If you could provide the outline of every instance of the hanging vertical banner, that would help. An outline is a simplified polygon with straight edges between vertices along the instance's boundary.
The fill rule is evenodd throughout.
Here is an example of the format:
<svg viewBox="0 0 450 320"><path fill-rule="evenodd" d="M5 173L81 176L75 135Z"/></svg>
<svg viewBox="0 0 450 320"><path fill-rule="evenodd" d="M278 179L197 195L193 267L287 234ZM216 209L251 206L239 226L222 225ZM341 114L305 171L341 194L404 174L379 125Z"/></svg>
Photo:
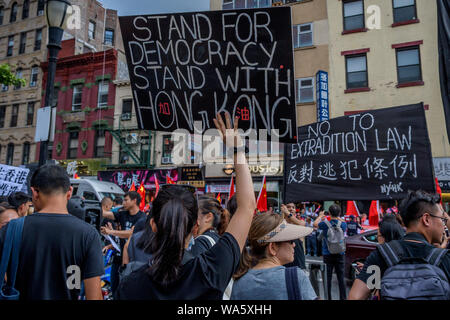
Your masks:
<svg viewBox="0 0 450 320"><path fill-rule="evenodd" d="M317 121L320 122L324 121L329 120L329 103L328 80L328 73L321 70L316 73L316 90L317 112Z"/></svg>
<svg viewBox="0 0 450 320"><path fill-rule="evenodd" d="M382 109L343 117L304 126L298 129L298 144L287 144L285 148L285 174L284 178L285 202L299 201L358 200L380 200L401 199L405 197L408 191L421 189L431 192L435 192L432 157L423 104Z"/></svg>
<svg viewBox="0 0 450 320"><path fill-rule="evenodd" d="M278 130L279 141L292 143L296 141L296 105L295 100L291 13L291 7L198 12L175 14L129 16L119 18L120 22L139 127L143 129L171 132L179 128L194 132L194 121L202 122L203 130L215 128L213 120L219 112L229 112L232 117L239 117L239 127L245 131L252 129L258 134L260 129L265 129L268 135L272 134L272 129Z"/></svg>

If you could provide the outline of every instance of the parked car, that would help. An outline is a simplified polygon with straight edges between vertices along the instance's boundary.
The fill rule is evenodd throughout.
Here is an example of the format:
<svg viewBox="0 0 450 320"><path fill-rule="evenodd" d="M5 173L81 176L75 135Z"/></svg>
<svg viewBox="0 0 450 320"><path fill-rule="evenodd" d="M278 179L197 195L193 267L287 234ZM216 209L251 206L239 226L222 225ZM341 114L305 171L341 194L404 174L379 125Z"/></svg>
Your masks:
<svg viewBox="0 0 450 320"><path fill-rule="evenodd" d="M367 258L373 250L375 250L378 243L377 235L378 231L378 227L377 229L365 231L359 234L346 238L345 269L345 276L349 282L353 282L356 276L355 271L352 265L358 262L364 263Z"/></svg>

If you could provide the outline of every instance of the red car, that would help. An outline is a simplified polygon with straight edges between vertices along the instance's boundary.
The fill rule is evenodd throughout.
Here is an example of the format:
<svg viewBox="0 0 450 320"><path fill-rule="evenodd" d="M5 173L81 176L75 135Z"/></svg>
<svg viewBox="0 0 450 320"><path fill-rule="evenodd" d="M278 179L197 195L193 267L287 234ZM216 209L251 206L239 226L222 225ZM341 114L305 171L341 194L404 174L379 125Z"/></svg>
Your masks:
<svg viewBox="0 0 450 320"><path fill-rule="evenodd" d="M370 254L374 250L375 250L378 243L377 235L379 229L364 231L357 235L352 236L345 239L346 244L345 261L345 276L351 283L355 278L355 271L352 265L358 262L364 263L366 259Z"/></svg>

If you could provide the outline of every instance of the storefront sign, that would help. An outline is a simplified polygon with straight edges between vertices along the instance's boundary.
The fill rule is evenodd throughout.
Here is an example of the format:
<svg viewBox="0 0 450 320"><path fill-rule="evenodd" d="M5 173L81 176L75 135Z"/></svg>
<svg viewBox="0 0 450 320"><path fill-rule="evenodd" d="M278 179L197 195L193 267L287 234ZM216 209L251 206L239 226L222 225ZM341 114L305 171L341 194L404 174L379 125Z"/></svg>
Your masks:
<svg viewBox="0 0 450 320"><path fill-rule="evenodd" d="M81 122L85 121L85 112L76 112L74 113L67 113L62 115L62 118L64 123L73 122Z"/></svg>
<svg viewBox="0 0 450 320"><path fill-rule="evenodd" d="M249 167L251 174L256 175L281 175L283 172L283 166L281 162L279 166L265 165L249 165ZM232 165L225 165L222 170L226 175L230 175L235 172L234 166Z"/></svg>
<svg viewBox="0 0 450 320"><path fill-rule="evenodd" d="M316 75L316 86L317 108L317 121L320 122L327 120L329 120L329 105L328 82L328 73L324 71L319 71Z"/></svg>

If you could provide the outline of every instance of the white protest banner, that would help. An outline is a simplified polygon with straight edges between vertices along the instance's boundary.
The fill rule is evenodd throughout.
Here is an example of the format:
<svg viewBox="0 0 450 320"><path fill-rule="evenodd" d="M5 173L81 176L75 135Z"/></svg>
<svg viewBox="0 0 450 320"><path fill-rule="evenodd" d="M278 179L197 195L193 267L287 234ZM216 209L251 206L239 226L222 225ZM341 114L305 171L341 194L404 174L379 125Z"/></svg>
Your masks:
<svg viewBox="0 0 450 320"><path fill-rule="evenodd" d="M0 196L7 196L14 192L17 192L21 190L26 182L29 173L29 169L25 168L21 168L17 167L0 164Z"/></svg>

